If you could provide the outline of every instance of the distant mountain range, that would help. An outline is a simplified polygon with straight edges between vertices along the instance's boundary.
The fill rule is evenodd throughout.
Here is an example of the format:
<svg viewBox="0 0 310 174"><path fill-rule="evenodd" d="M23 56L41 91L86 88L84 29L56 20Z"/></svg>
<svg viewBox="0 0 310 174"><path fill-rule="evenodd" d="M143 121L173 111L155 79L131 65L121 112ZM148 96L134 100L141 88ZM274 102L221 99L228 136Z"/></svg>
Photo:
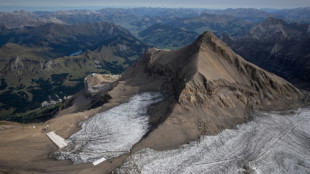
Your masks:
<svg viewBox="0 0 310 174"><path fill-rule="evenodd" d="M139 38L143 40L144 42L149 43L157 47L161 48L165 48L172 49L179 48L190 43L194 41L194 40L198 35L196 32L169 25L163 24L155 24L142 31L138 34Z"/></svg>
<svg viewBox="0 0 310 174"><path fill-rule="evenodd" d="M138 37L145 42L156 46L160 48L179 48L186 45L194 40L197 36L205 31L211 31L218 36L228 33L232 35L238 35L243 33L250 29L252 25L251 23L243 20L236 17L225 15L218 15L205 13L197 16L182 18L172 19L164 23L160 24L157 23L138 33Z"/></svg>
<svg viewBox="0 0 310 174"><path fill-rule="evenodd" d="M259 23L265 20L266 18L271 17L282 19L288 22L310 23L310 10L309 6L304 8L288 9L263 9L243 8L219 10L203 9L190 9L150 8L130 8L126 9L116 8L107 8L99 10L72 10L44 11L40 10L32 12L21 11L7 12L0 12L0 23L4 24L9 28L16 28L24 26L35 26L50 22L57 23L76 24L90 22L109 22L117 24L127 29L132 33L136 33L156 23L168 23L172 20L198 16L204 13L219 15L230 16L229 18L234 17L253 23Z"/></svg>
<svg viewBox="0 0 310 174"><path fill-rule="evenodd" d="M202 15L186 18L185 18L173 21L169 23L170 25L179 27L194 31L198 33L203 33L203 32L208 30L213 32L217 35L226 33L230 33L232 35L237 35L245 31L251 27L251 23L245 21L233 16L226 15L222 15L203 13Z"/></svg>
<svg viewBox="0 0 310 174"><path fill-rule="evenodd" d="M264 21L266 18L271 17L279 18L288 22L306 23L310 23L310 7L300 7L302 8L286 9L264 9L244 8L240 8L232 9L232 8L221 10L208 10L210 9L205 10L205 12L213 14L222 14L234 16L247 21L258 23Z"/></svg>
<svg viewBox="0 0 310 174"><path fill-rule="evenodd" d="M254 26L247 32L243 35L238 37L223 36L222 39L235 51L249 61L292 82L293 83L298 86L306 89L310 89L310 50L307 48L310 48L310 25L306 24L288 23L280 19L270 17L260 24Z"/></svg>
<svg viewBox="0 0 310 174"><path fill-rule="evenodd" d="M8 28L20 28L26 26L36 26L51 22L56 23L63 23L63 22L55 18L43 18L34 13L23 11L16 11L12 12L0 12L0 24L4 25Z"/></svg>

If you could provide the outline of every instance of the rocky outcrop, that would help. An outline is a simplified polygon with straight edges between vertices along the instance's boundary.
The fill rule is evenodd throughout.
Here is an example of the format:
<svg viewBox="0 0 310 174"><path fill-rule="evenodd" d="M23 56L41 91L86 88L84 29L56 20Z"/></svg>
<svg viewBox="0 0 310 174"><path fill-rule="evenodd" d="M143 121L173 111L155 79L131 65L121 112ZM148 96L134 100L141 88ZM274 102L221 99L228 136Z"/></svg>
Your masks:
<svg viewBox="0 0 310 174"><path fill-rule="evenodd" d="M65 108L67 108L71 107L70 113L71 112L73 112L82 111L100 106L105 103L111 98L109 94L108 95L108 91L112 89L115 84L115 83L120 77L120 75L103 74L99 74L93 73L92 74L86 77L84 81L84 84L85 88L81 91L67 100L65 102Z"/></svg>

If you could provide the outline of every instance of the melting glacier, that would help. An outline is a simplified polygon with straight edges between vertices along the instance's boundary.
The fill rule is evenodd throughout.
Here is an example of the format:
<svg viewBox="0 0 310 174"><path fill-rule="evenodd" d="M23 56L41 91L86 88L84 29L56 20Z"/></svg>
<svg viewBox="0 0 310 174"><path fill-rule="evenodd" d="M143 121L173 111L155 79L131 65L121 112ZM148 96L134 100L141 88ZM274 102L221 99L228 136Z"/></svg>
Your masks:
<svg viewBox="0 0 310 174"><path fill-rule="evenodd" d="M60 160L70 159L75 163L93 162L103 157L107 159L118 156L129 151L133 145L139 141L149 128L147 111L147 107L164 99L160 93L152 92L153 93L148 92L136 95L131 98L128 103L121 104L107 111L100 113L81 123L81 130L77 132L67 139L68 145L66 148L56 151L52 156Z"/></svg>
<svg viewBox="0 0 310 174"><path fill-rule="evenodd" d="M310 173L310 108L305 108L294 111L284 112L260 113L256 114L253 120L245 124L241 124L235 129L227 129L215 136L207 136L202 138L200 142L194 142L184 145L177 149L164 151L157 151L150 149L144 149L132 155L125 162L121 167L116 170L117 173L145 173L149 174L154 173L173 173L177 174L182 173L208 173L217 174L227 173L231 174L238 173L273 173L277 174L290 173Z"/></svg>

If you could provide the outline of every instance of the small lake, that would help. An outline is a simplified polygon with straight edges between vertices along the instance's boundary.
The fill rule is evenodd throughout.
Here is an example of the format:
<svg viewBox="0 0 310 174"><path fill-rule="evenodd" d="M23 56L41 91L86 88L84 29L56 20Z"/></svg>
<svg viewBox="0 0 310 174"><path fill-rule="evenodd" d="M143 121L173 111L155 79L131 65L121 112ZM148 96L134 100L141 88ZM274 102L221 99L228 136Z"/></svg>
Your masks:
<svg viewBox="0 0 310 174"><path fill-rule="evenodd" d="M82 53L82 50L75 52L69 55L70 56L74 56L78 55Z"/></svg>

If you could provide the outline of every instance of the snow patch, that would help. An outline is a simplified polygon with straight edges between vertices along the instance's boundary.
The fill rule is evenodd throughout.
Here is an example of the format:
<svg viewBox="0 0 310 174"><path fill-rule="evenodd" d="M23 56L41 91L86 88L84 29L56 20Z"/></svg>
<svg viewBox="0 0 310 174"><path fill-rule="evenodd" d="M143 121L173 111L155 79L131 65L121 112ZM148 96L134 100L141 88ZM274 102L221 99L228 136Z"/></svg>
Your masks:
<svg viewBox="0 0 310 174"><path fill-rule="evenodd" d="M99 160L96 160L95 162L91 163L95 166L105 161L106 159L104 157L100 158Z"/></svg>
<svg viewBox="0 0 310 174"><path fill-rule="evenodd" d="M53 141L60 149L63 148L67 146L67 142L61 137L58 135L53 131L52 131L48 133L47 134L47 135L51 141Z"/></svg>

